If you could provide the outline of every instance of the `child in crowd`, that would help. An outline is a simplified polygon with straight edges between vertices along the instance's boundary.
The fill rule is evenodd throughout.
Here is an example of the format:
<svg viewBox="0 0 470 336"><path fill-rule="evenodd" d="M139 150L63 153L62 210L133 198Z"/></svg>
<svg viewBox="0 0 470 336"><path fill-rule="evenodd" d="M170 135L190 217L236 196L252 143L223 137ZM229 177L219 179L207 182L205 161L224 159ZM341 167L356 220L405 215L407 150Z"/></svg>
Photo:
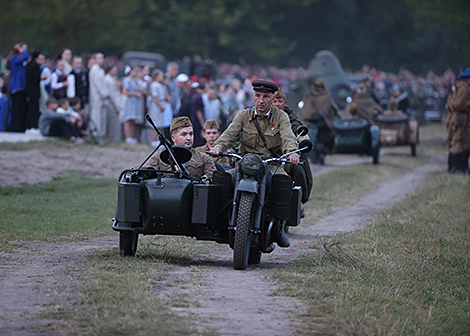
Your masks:
<svg viewBox="0 0 470 336"><path fill-rule="evenodd" d="M78 144L85 142L80 136L80 120L72 115L65 113L60 113L56 111L59 107L58 101L52 97L45 102L47 107L41 114L39 120L39 129L44 136L60 137Z"/></svg>
<svg viewBox="0 0 470 336"><path fill-rule="evenodd" d="M82 136L86 136L89 134L87 130L88 129L89 121L89 116L86 115L86 112L82 105L80 98L76 97L69 99L69 102L70 106L68 112L72 114L76 115L80 117L82 121L82 126L80 130Z"/></svg>

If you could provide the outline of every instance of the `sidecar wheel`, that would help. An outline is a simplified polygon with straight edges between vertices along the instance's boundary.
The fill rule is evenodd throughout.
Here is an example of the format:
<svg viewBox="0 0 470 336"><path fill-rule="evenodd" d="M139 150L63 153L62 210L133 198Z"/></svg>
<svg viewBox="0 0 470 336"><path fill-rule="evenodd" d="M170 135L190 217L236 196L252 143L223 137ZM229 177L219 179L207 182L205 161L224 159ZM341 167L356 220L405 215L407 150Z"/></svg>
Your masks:
<svg viewBox="0 0 470 336"><path fill-rule="evenodd" d="M261 261L261 257L262 253L261 250L255 249L251 249L249 255L248 264L259 264Z"/></svg>
<svg viewBox="0 0 470 336"><path fill-rule="evenodd" d="M379 164L379 151L375 151L377 152L374 152L373 157L373 164Z"/></svg>
<svg viewBox="0 0 470 336"><path fill-rule="evenodd" d="M127 256L135 256L137 247L138 239L138 233L134 233L133 231L120 231L119 241L120 251L120 255L124 257Z"/></svg>
<svg viewBox="0 0 470 336"><path fill-rule="evenodd" d="M253 200L253 194L245 192L242 192L239 203L236 224L234 247L234 251L233 268L239 270L245 270L248 264L250 253L251 242L254 235L250 231L250 223Z"/></svg>
<svg viewBox="0 0 470 336"><path fill-rule="evenodd" d="M417 148L416 144L412 144L410 145L411 151L411 156L416 157L417 155Z"/></svg>

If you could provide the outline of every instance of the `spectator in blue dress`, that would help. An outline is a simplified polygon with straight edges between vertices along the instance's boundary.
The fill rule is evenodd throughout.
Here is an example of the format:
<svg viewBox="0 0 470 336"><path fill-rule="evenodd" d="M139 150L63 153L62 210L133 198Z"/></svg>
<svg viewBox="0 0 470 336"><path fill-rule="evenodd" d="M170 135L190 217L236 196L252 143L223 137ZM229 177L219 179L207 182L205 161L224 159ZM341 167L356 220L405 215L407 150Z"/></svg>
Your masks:
<svg viewBox="0 0 470 336"><path fill-rule="evenodd" d="M9 91L12 98L12 113L11 111L12 118L10 131L15 132L25 132L26 128L26 112L27 110L25 88L26 82L25 66L29 57L27 44L19 43L14 46L8 57L6 66L10 71L10 80Z"/></svg>
<svg viewBox="0 0 470 336"><path fill-rule="evenodd" d="M139 68L135 66L132 66L126 78L122 82L122 93L127 97L124 106L122 119L124 135L127 143L134 144L138 143L139 133L139 128L138 124L143 124L143 102L142 104L143 95L139 86L137 77L139 72Z"/></svg>

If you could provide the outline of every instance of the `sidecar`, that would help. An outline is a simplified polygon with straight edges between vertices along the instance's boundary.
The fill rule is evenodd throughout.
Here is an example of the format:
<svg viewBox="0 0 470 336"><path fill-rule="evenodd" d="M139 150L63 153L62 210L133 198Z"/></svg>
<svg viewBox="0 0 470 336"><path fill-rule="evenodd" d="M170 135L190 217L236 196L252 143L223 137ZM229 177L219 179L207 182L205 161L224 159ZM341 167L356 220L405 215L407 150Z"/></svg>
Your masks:
<svg viewBox="0 0 470 336"><path fill-rule="evenodd" d="M356 154L372 156L373 160L373 164L378 164L381 144L380 137L380 128L375 125L370 125L365 119L359 118L355 118L353 119L340 119L336 120L332 123L332 127L336 134L335 140L334 153L345 154Z"/></svg>
<svg viewBox="0 0 470 336"><path fill-rule="evenodd" d="M214 172L213 183L209 184L202 181L189 178L178 172L159 171L149 167L125 170L121 173L118 184L118 198L116 212L112 228L120 233L119 241L120 255L125 256L134 256L137 248L139 234L146 235L175 235L192 237L201 240L206 240L229 244L233 248L233 234L229 228L229 218L232 211L233 201L232 178L230 174ZM290 218L287 222L287 226L297 226L300 222L301 187L292 187Z"/></svg>
<svg viewBox="0 0 470 336"><path fill-rule="evenodd" d="M122 172L118 183L118 199L115 219L113 225L113 230L120 232L120 254L126 256L135 256L139 234L148 235L160 234L165 235L177 235L194 237L200 240L210 240L225 243L229 243L227 230L228 222L228 204L231 200L227 188L219 184L208 184L182 176L175 172L161 171L146 167L138 169L130 169Z"/></svg>
<svg viewBox="0 0 470 336"><path fill-rule="evenodd" d="M355 154L372 156L374 164L378 164L381 144L380 137L380 128L375 125L370 125L366 120L361 118L349 119L339 119L332 122L330 131L326 126L318 126L323 122L321 118L309 119L312 123L309 127L309 133L310 139L315 139L314 148L312 152L313 157L311 157L314 163L318 162L324 165L324 157L328 154Z"/></svg>
<svg viewBox="0 0 470 336"><path fill-rule="evenodd" d="M384 146L410 146L411 156L417 156L417 146L419 142L419 124L417 120L406 116L402 118L387 118L382 115L377 117L377 122L381 130L381 141Z"/></svg>

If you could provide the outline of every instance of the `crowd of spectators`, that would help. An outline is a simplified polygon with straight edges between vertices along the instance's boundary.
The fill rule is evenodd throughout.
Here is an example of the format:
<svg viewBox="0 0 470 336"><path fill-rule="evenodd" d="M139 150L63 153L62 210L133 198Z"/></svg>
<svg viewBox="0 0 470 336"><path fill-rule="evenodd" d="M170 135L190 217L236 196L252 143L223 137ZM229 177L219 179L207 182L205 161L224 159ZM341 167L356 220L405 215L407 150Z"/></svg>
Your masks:
<svg viewBox="0 0 470 336"><path fill-rule="evenodd" d="M106 57L100 52L84 57L76 55L68 48L61 50L55 58L49 58L44 54L34 51L29 54L27 45L18 43L7 57L1 57L0 80L1 93L0 102L0 131L23 132L40 132L46 136L60 136L78 143L92 130L102 137L115 141L131 143L147 142L158 146L158 136L145 120L145 115L150 115L157 127L167 135L172 119L177 116L189 116L194 126L196 147L203 143L202 130L205 120L216 119L223 130L239 110L253 106L251 81L256 78L268 79L279 85L288 95L290 84L308 77L308 70L301 68L286 68L251 66L242 61L238 64L211 64L211 71L197 73L177 62L169 62L165 69L152 69L147 65L124 65L114 56ZM397 74L388 73L364 66L357 74L366 75L371 78L379 97L385 100L407 92L415 101L431 95L446 96L456 78L450 69L440 77L431 72L425 77L419 77L404 69Z"/></svg>

